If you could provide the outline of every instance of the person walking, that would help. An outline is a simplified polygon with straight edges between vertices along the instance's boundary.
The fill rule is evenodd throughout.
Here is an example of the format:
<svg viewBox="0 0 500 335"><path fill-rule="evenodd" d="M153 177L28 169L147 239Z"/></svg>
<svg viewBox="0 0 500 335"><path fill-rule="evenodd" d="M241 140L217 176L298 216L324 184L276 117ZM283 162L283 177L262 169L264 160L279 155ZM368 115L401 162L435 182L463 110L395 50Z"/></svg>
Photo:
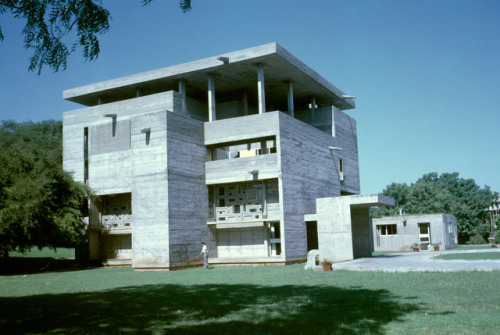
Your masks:
<svg viewBox="0 0 500 335"><path fill-rule="evenodd" d="M200 255L197 257L200 258L203 254L204 264L204 269L208 269L208 251L207 247L204 242L201 242L202 248Z"/></svg>

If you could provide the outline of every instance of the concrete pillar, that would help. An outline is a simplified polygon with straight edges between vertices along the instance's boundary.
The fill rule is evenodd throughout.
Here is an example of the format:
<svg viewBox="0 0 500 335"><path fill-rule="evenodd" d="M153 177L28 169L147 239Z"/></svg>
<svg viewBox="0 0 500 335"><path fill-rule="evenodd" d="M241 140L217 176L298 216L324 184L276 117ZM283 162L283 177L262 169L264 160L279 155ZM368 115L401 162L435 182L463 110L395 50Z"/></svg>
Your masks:
<svg viewBox="0 0 500 335"><path fill-rule="evenodd" d="M247 90L243 91L242 101L243 105L243 113L244 115L248 115L248 101Z"/></svg>
<svg viewBox="0 0 500 335"><path fill-rule="evenodd" d="M187 108L186 97L186 93L185 82L182 80L180 80L179 83L179 93L181 97L182 111L184 113L186 112Z"/></svg>
<svg viewBox="0 0 500 335"><path fill-rule="evenodd" d="M266 112L265 107L265 99L264 78L264 72L263 67L260 63L258 66L258 102L259 114L262 114Z"/></svg>
<svg viewBox="0 0 500 335"><path fill-rule="evenodd" d="M294 117L294 109L293 90L293 85L291 81L289 81L288 84L288 114L292 117Z"/></svg>
<svg viewBox="0 0 500 335"><path fill-rule="evenodd" d="M100 97L96 98L98 99L97 104L100 105L103 103L102 100L102 98Z"/></svg>
<svg viewBox="0 0 500 335"><path fill-rule="evenodd" d="M215 86L214 79L213 75L209 74L208 77L208 105L209 121L215 121L216 119L216 113L215 90Z"/></svg>
<svg viewBox="0 0 500 335"><path fill-rule="evenodd" d="M316 101L315 97L312 97L311 104L311 121L313 121L315 117L315 111L317 106L316 105Z"/></svg>
<svg viewBox="0 0 500 335"><path fill-rule="evenodd" d="M142 93L140 89L138 87L136 90L136 97L141 97L142 95Z"/></svg>

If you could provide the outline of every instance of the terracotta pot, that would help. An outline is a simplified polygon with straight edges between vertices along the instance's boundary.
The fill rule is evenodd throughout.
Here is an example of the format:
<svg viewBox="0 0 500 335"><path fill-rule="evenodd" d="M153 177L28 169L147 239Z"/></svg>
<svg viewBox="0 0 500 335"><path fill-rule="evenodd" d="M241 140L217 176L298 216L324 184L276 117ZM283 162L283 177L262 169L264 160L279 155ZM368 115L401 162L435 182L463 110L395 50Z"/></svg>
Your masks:
<svg viewBox="0 0 500 335"><path fill-rule="evenodd" d="M413 248L414 253L415 252L419 252L419 248L415 247L417 248Z"/></svg>
<svg viewBox="0 0 500 335"><path fill-rule="evenodd" d="M323 269L323 271L331 271L332 269L332 263L322 263Z"/></svg>
<svg viewBox="0 0 500 335"><path fill-rule="evenodd" d="M440 249L440 247L439 246L435 246L434 249L435 251L439 251Z"/></svg>

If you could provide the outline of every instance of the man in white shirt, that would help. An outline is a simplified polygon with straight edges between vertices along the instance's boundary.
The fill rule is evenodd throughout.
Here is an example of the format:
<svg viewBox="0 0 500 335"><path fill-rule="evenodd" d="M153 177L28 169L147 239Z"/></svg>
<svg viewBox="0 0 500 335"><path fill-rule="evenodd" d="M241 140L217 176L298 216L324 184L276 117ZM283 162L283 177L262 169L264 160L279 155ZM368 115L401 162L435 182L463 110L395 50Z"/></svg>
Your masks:
<svg viewBox="0 0 500 335"><path fill-rule="evenodd" d="M208 251L207 247L204 242L201 242L202 248L200 255L197 257L200 258L203 254L204 262L204 269L208 269Z"/></svg>

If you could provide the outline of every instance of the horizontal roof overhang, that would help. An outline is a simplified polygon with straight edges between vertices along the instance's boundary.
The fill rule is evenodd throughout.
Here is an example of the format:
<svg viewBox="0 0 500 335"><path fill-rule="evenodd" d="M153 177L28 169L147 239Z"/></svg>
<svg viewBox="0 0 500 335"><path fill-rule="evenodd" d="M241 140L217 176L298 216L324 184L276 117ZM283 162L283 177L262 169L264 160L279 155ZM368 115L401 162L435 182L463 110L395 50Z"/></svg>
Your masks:
<svg viewBox="0 0 500 335"><path fill-rule="evenodd" d="M371 195L354 195L337 197L333 198L337 201L349 204L351 208L352 207L358 208L363 207L369 208L375 206L395 206L395 199L381 194L373 194ZM312 214L308 214L304 215L304 219L306 222L313 221L317 221L317 214L316 213Z"/></svg>
<svg viewBox="0 0 500 335"><path fill-rule="evenodd" d="M179 65L164 68L70 89L63 92L64 99L89 106L96 105L99 98L106 103L135 97L138 89L144 95L178 89L180 79L185 82L188 95L203 101L207 99L208 75L214 76L217 101L235 100L235 92L246 90L249 100L257 96L257 66L261 65L264 70L264 78L266 97L266 101L287 101L288 82L292 82L294 98L297 103L308 102L314 97L318 106L333 105L342 110L354 108L355 104L353 99L345 98L343 92L306 65L277 43L273 43L229 53ZM227 63L218 59L225 56Z"/></svg>

